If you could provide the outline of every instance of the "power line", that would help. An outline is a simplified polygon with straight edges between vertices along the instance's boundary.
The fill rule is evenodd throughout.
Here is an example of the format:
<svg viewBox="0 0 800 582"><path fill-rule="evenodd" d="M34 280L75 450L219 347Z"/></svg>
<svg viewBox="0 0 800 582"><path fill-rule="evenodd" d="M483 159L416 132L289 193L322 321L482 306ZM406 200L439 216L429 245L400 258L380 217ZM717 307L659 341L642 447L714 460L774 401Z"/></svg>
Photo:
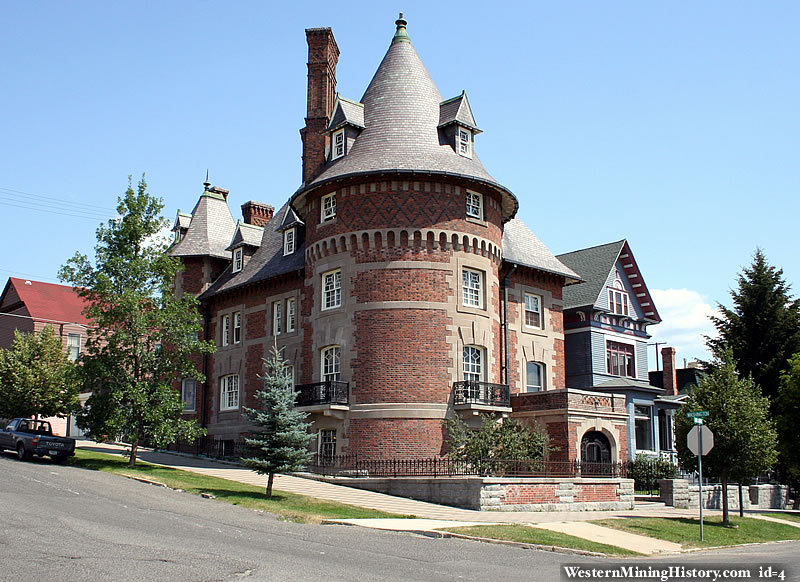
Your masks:
<svg viewBox="0 0 800 582"><path fill-rule="evenodd" d="M49 196L41 194L31 193L6 187L0 186L0 191L4 191L9 193L22 195L29 198L44 200L49 200L61 204L66 204L78 207L83 207L88 210L98 210L105 214L117 212L116 210L111 208L83 202L75 202L66 200L62 197Z"/></svg>
<svg viewBox="0 0 800 582"><path fill-rule="evenodd" d="M20 272L16 270L8 269L0 266L0 272L5 272L10 273L14 276L24 276L24 278L32 278L36 280L42 280L56 282L60 281L56 278L42 275Z"/></svg>

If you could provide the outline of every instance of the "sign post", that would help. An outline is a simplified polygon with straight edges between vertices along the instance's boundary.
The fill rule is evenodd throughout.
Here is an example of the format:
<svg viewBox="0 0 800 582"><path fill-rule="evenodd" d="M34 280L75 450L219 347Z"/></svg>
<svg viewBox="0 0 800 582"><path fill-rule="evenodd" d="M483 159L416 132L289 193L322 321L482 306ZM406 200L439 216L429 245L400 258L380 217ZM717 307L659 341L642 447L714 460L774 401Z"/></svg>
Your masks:
<svg viewBox="0 0 800 582"><path fill-rule="evenodd" d="M702 457L712 449L714 444L714 439L712 431L703 424L703 418L710 416L708 411L688 412L686 417L694 419L695 425L689 432L687 436L687 445L691 452L698 457L699 487L700 538L704 542L703 521L703 486Z"/></svg>

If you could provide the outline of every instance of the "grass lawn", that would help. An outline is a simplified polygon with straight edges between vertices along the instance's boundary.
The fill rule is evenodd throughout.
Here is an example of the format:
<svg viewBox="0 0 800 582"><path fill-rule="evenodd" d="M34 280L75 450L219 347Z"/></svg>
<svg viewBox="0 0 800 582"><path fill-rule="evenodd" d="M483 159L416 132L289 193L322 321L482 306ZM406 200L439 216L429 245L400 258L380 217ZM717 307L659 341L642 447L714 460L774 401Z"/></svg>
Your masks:
<svg viewBox="0 0 800 582"><path fill-rule="evenodd" d="M777 512L773 513L765 512L760 514L762 515L783 520L796 522L800 522L800 512L791 513L787 512Z"/></svg>
<svg viewBox="0 0 800 582"><path fill-rule="evenodd" d="M700 542L699 518L631 518L598 520L591 523L637 534L644 535L681 544L685 547L707 547L736 545L757 542L766 542L784 540L800 540L800 528L753 518L730 517L730 523L736 527L723 526L721 516L704 517L704 541Z"/></svg>
<svg viewBox="0 0 800 582"><path fill-rule="evenodd" d="M161 483L173 489L181 489L191 494L209 493L221 501L255 510L259 510L279 515L289 520L311 523L318 523L324 519L375 518L390 518L409 517L349 505L331 501L319 500L306 496L274 490L271 498L266 498L264 488L219 478L151 464L138 460L134 468L128 467L127 459L112 455L77 449L76 454L69 462L70 465L87 469L104 471L124 476L143 478Z"/></svg>
<svg viewBox="0 0 800 582"><path fill-rule="evenodd" d="M478 537L550 546L554 546L596 552L612 555L619 555L634 556L642 554L622 548L610 545L594 542L581 538L540 528L530 527L522 525L487 525L464 527L448 528L441 530L449 532Z"/></svg>

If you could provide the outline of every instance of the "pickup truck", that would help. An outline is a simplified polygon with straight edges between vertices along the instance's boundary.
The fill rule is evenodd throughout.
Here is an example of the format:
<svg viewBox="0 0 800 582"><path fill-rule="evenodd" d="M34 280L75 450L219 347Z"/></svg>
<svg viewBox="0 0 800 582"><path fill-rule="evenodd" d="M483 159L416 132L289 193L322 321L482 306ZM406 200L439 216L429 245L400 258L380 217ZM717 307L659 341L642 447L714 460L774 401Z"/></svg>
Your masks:
<svg viewBox="0 0 800 582"><path fill-rule="evenodd" d="M33 456L48 456L56 462L62 463L75 454L75 440L71 438L61 437L53 435L50 423L46 421L21 418L17 418L9 422L5 429L0 430L0 450L15 450L19 460L28 460Z"/></svg>

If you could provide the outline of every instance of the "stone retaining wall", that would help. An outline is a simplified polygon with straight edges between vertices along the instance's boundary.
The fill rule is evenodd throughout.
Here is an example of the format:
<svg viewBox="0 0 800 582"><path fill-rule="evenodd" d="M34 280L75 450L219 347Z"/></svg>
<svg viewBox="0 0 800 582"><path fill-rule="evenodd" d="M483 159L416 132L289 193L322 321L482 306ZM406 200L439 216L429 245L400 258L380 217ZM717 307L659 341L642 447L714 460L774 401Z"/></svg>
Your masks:
<svg viewBox="0 0 800 582"><path fill-rule="evenodd" d="M786 509L789 505L788 486L782 485L763 484L743 486L743 509ZM699 485L691 485L684 479L659 480L660 490L660 498L666 505L680 508L699 507ZM703 486L704 509L722 509L722 488L720 484ZM739 509L739 496L737 484L728 484L728 503L730 510Z"/></svg>
<svg viewBox="0 0 800 582"><path fill-rule="evenodd" d="M313 476L318 479L337 484L403 497L473 510L516 511L570 511L623 510L634 509L634 493L633 480L616 478L528 478L426 477L364 478Z"/></svg>

